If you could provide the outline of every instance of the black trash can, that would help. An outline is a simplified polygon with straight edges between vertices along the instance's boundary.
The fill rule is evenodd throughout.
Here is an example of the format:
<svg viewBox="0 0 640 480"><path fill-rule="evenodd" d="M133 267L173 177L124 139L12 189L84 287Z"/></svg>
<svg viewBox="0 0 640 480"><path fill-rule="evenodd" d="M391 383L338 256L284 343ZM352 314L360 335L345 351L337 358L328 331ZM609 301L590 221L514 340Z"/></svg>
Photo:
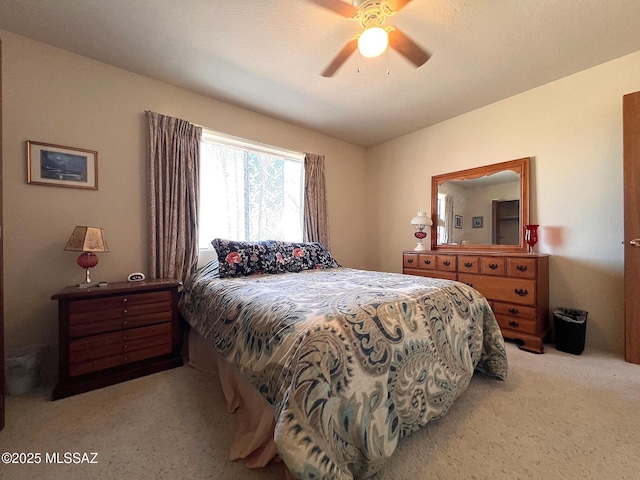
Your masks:
<svg viewBox="0 0 640 480"><path fill-rule="evenodd" d="M569 353L576 355L580 355L583 351L585 346L585 342L587 319L588 312L580 310L565 308L558 308L554 310L554 323L556 346L557 350Z"/></svg>

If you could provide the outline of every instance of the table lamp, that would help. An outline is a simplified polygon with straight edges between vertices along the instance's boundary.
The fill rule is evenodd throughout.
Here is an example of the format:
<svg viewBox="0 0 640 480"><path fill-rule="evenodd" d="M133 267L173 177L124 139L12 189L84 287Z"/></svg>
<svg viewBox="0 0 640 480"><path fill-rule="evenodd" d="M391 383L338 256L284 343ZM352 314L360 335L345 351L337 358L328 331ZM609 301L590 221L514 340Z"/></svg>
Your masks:
<svg viewBox="0 0 640 480"><path fill-rule="evenodd" d="M78 288L87 288L91 286L90 269L94 267L98 264L98 257L94 254L97 252L108 252L108 248L104 238L103 229L98 227L76 226L70 238L65 247L64 251L78 251L82 252L79 256L77 260L78 265L86 270L86 282L78 285Z"/></svg>
<svg viewBox="0 0 640 480"><path fill-rule="evenodd" d="M416 231L414 235L418 240L417 245L414 249L414 251L422 251L426 250L422 242L422 241L428 234L424 231L427 226L431 226L433 223L431 219L425 213L421 207L420 210L415 217L412 217L411 224L415 227Z"/></svg>

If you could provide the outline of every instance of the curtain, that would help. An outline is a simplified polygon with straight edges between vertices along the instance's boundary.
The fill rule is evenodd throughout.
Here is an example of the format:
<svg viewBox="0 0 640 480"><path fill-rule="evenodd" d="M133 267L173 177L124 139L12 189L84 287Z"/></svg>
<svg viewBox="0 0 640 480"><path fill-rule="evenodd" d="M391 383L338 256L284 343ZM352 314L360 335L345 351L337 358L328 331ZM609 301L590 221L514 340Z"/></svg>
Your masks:
<svg viewBox="0 0 640 480"><path fill-rule="evenodd" d="M444 213L445 231L445 239L443 239L442 243L453 243L453 227L454 223L453 204L453 195L445 195L445 209Z"/></svg>
<svg viewBox="0 0 640 480"><path fill-rule="evenodd" d="M328 223L324 166L324 156L315 154L307 153L304 160L305 174L304 213L303 240L306 242L320 242L328 249L330 249L329 228Z"/></svg>
<svg viewBox="0 0 640 480"><path fill-rule="evenodd" d="M202 129L182 120L147 111L145 111L149 126L149 156L150 244L150 278L173 278L184 282L196 267L198 258L198 214L200 142L202 134Z"/></svg>

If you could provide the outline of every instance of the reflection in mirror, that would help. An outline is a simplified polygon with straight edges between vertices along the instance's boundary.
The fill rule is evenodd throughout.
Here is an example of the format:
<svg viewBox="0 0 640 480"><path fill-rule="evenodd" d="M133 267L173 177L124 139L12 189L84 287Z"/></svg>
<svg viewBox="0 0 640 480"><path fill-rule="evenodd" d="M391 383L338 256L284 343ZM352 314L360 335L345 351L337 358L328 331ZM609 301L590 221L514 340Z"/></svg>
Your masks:
<svg viewBox="0 0 640 480"><path fill-rule="evenodd" d="M442 220L442 226L438 228L438 239L440 244L488 244L517 245L520 240L519 213L520 181L518 173L509 170L497 172L491 175L473 179L453 180L445 182L438 187L438 218Z"/></svg>
<svg viewBox="0 0 640 480"><path fill-rule="evenodd" d="M432 248L518 251L525 248L522 233L522 226L528 222L528 184L529 158L517 160L432 177L432 216L437 220L432 228Z"/></svg>

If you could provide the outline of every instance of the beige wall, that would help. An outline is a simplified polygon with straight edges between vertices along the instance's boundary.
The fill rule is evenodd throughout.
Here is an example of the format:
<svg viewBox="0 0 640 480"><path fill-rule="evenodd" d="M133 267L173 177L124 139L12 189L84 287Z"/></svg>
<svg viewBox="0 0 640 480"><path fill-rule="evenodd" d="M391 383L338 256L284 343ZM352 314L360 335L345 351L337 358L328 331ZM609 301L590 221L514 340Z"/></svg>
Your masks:
<svg viewBox="0 0 640 480"><path fill-rule="evenodd" d="M531 168L531 222L541 224L537 251L550 254L550 306L578 308L588 311L587 346L620 352L624 350L623 270L622 95L640 90L640 51L632 54L380 145L368 151L368 185L370 193L369 206L377 221L369 235L376 240L371 246L376 269L399 272L401 268L401 251L413 248L414 243L409 222L419 205L430 205L430 179L433 175L530 156L533 160Z"/></svg>
<svg viewBox="0 0 640 480"><path fill-rule="evenodd" d="M343 265L359 268L368 268L368 256L361 240L353 242L353 233L365 230L365 150L343 142L79 56L0 30L3 66L3 144L5 325L6 349L29 343L43 342L52 346L48 369L51 374L57 363L57 304L49 298L62 287L83 281L83 272L75 263L78 254L62 251L75 225L100 226L104 228L110 251L99 256L100 262L92 271L93 280L123 281L130 272L147 270L148 223L146 157L147 129L144 111L149 110L182 118L221 132L298 151L325 154L332 252ZM99 151L99 191L92 191L30 185L26 183L25 140L32 140Z"/></svg>

